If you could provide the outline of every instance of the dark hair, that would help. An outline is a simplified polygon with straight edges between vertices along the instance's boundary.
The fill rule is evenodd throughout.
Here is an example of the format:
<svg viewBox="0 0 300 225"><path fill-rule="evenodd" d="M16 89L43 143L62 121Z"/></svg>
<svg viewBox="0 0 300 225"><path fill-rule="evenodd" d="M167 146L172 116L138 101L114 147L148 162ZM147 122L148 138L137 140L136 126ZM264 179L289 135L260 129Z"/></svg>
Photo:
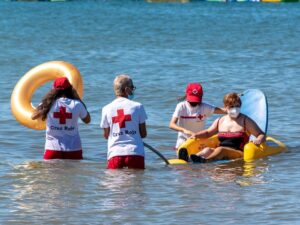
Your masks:
<svg viewBox="0 0 300 225"><path fill-rule="evenodd" d="M37 113L42 120L46 120L48 112L49 112L53 104L58 98L65 97L71 99L76 99L80 100L76 90L72 88L72 86L64 90L56 89L52 89L44 96L40 105L36 108L35 113Z"/></svg>
<svg viewBox="0 0 300 225"><path fill-rule="evenodd" d="M182 96L181 96L177 98L178 103L179 102L187 100L186 99L186 95Z"/></svg>

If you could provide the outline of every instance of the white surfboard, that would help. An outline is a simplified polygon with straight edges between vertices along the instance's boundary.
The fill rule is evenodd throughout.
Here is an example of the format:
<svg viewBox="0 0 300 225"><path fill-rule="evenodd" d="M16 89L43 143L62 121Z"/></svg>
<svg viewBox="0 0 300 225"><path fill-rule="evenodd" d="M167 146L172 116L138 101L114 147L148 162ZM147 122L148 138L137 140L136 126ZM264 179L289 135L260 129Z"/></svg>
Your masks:
<svg viewBox="0 0 300 225"><path fill-rule="evenodd" d="M241 113L245 114L246 115L256 122L263 132L267 133L268 123L268 106L267 99L265 95L261 90L257 89L249 89L242 93L240 97L241 97L242 104L241 109ZM255 137L251 135L249 140L253 140Z"/></svg>

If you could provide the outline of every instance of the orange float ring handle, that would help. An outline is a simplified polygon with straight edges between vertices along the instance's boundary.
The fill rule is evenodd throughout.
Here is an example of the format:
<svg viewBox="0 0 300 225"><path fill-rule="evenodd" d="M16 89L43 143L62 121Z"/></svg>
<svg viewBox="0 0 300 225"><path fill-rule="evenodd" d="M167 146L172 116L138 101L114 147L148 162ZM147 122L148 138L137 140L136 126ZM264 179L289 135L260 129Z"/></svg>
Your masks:
<svg viewBox="0 0 300 225"><path fill-rule="evenodd" d="M35 108L32 104L32 97L35 91L41 86L47 82L55 79L61 77L67 77L72 85L77 91L81 99L83 95L83 84L82 79L80 73L75 66L69 63L61 61L51 61L39 65L33 68L29 71L19 80L14 89L11 98L11 107L12 113L15 117L18 122L27 127L33 129L40 130L44 130L46 127L46 122L41 120L40 118L36 120L32 120L31 117L35 109Z"/></svg>

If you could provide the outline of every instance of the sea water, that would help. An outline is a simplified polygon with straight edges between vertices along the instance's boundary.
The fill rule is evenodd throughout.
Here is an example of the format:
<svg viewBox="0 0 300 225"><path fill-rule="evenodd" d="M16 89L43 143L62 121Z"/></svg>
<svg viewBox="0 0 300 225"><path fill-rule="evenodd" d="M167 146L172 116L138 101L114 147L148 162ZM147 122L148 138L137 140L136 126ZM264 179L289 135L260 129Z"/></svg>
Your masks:
<svg viewBox="0 0 300 225"><path fill-rule="evenodd" d="M299 201L300 191L299 155L300 117L300 77L300 4L223 3L194 2L185 4L175 3L149 3L145 1L79 1L57 2L15 2L1 1L0 6L0 106L0 156L0 224L221 224L298 224L300 209ZM204 90L204 101L217 106L222 106L222 97L229 92L242 92L247 89L258 88L265 92L269 105L269 119L268 134L285 143L289 147L286 153L248 163L240 161L217 164L168 166L153 152L146 150L146 171L125 170L106 170L106 141L99 126L102 107L114 99L112 84L114 77L122 72L131 75L136 86L135 99L144 104L148 117L147 123L148 135L145 141L168 158L176 158L174 148L177 133L167 128L179 96L183 96L187 82L202 82ZM43 162L44 131L31 130L20 125L11 114L10 97L15 84L31 68L45 61L62 60L72 63L80 70L84 81L84 100L91 114L92 120L90 125L79 124L85 159L79 162L54 160ZM49 88L49 84L36 91L32 101L37 104ZM213 116L207 120L207 126L217 117Z"/></svg>

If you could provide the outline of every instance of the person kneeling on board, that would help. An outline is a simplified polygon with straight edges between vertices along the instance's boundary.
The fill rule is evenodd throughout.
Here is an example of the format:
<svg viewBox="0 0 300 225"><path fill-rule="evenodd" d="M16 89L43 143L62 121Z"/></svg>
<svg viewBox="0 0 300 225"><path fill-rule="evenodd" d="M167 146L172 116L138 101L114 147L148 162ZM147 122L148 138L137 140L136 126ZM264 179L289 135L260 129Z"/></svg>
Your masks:
<svg viewBox="0 0 300 225"><path fill-rule="evenodd" d="M230 93L225 95L223 100L224 104L227 114L222 117L215 120L211 126L207 129L199 132L191 136L191 138L208 138L216 134L217 134L220 142L220 146L216 148L205 148L201 151L196 154L192 154L190 157L193 162L204 162L212 160L221 160L226 159L225 150L237 151L242 157L244 145L249 141L249 136L252 135L257 138L253 141L254 144L259 145L265 142L266 138L265 134L253 120L244 114L240 113L241 101L240 96L236 93Z"/></svg>
<svg viewBox="0 0 300 225"><path fill-rule="evenodd" d="M76 90L72 86L66 77L56 78L53 84L53 88L46 95L31 117L34 120L40 118L43 120L47 119L46 124L46 138L44 158L45 160L52 159L82 159L82 149L81 142L78 130L78 117L85 123L90 123L90 115L86 108L85 104L81 100Z"/></svg>
<svg viewBox="0 0 300 225"><path fill-rule="evenodd" d="M102 116L100 126L104 131L104 138L108 139L107 166L108 169L120 169L126 167L132 169L145 169L144 152L144 147L142 139L146 137L147 133L145 120L146 122L147 116L142 104L137 102L133 101L135 87L131 78L127 75L119 75L114 80L114 91L117 98L107 105L102 110Z"/></svg>

